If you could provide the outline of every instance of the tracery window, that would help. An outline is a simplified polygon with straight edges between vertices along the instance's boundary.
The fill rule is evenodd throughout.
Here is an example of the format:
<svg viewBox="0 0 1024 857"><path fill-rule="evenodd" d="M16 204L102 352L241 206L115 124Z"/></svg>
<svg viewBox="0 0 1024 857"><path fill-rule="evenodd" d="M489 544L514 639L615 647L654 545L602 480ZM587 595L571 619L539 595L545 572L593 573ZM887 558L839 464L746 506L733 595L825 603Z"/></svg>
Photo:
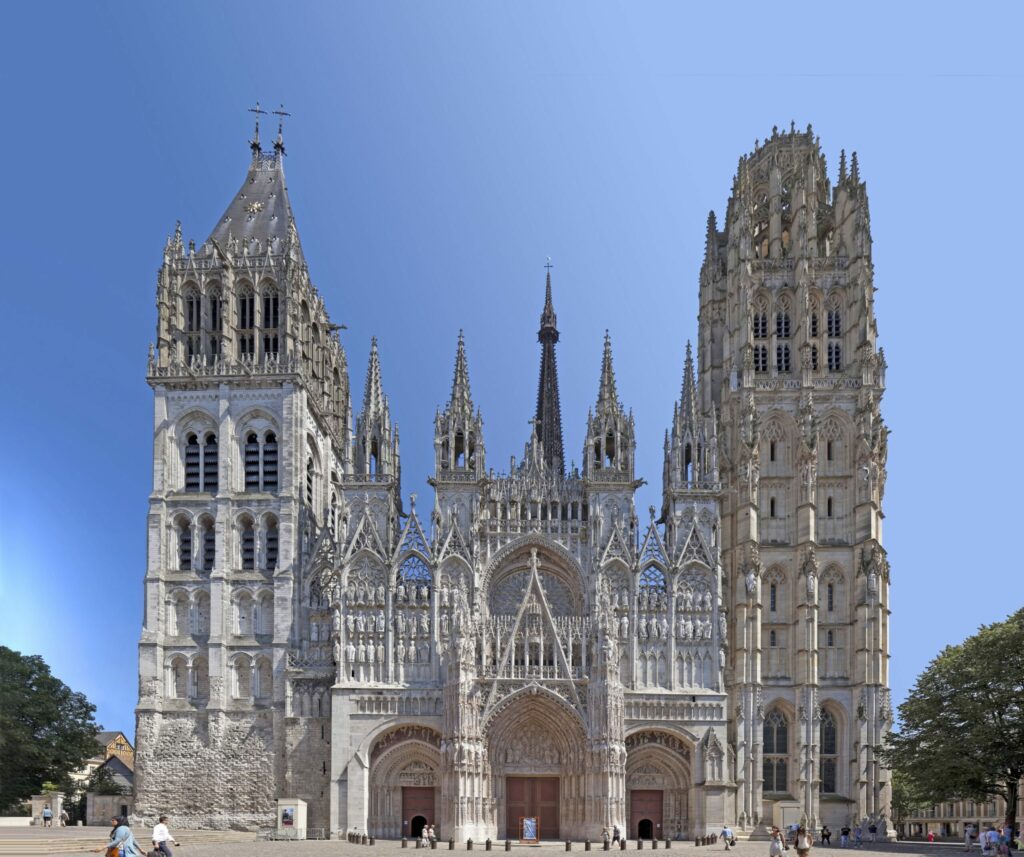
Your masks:
<svg viewBox="0 0 1024 857"><path fill-rule="evenodd" d="M809 333L810 337L817 337L819 334L819 317L817 311L811 313L809 327Z"/></svg>
<svg viewBox="0 0 1024 857"><path fill-rule="evenodd" d="M767 346L764 345L754 346L754 370L757 372L766 372L768 368L768 351Z"/></svg>
<svg viewBox="0 0 1024 857"><path fill-rule="evenodd" d="M309 506L312 506L314 501L314 488L315 470L313 458L309 457L307 460L306 471L306 501Z"/></svg>
<svg viewBox="0 0 1024 857"><path fill-rule="evenodd" d="M770 612L777 612L778 585L775 582L771 582L769 589L769 608ZM772 634L774 638L774 630Z"/></svg>
<svg viewBox="0 0 1024 857"><path fill-rule="evenodd" d="M184 297L184 307L186 339L186 349L189 360L198 355L201 351L200 335L201 325L201 299L197 291L189 290Z"/></svg>
<svg viewBox="0 0 1024 857"><path fill-rule="evenodd" d="M819 776L821 793L830 794L837 793L838 745L837 725L833 713L827 709L822 709L820 724L820 767Z"/></svg>
<svg viewBox="0 0 1024 857"><path fill-rule="evenodd" d="M833 308L828 311L827 316L827 336L837 338L841 336L841 312L839 308Z"/></svg>
<svg viewBox="0 0 1024 857"><path fill-rule="evenodd" d="M785 339L789 339L791 335L791 322L788 312L783 311L776 313L776 335L780 338Z"/></svg>
<svg viewBox="0 0 1024 857"><path fill-rule="evenodd" d="M752 318L753 334L753 339L766 339L768 336L768 313L762 310L755 313Z"/></svg>
<svg viewBox="0 0 1024 857"><path fill-rule="evenodd" d="M788 722L784 714L777 709L772 709L765 719L763 730L763 791L773 793L786 792L788 788L787 766L788 760Z"/></svg>
<svg viewBox="0 0 1024 857"><path fill-rule="evenodd" d="M218 291L213 291L209 297L208 320L210 333L209 344L209 355L216 356L220 354L220 345L222 328L221 305L221 298Z"/></svg>
<svg viewBox="0 0 1024 857"><path fill-rule="evenodd" d="M403 561L399 569L400 579L407 585L411 584L420 585L431 585L432 581L432 575L429 568L423 560L416 556L411 556Z"/></svg>
<svg viewBox="0 0 1024 857"><path fill-rule="evenodd" d="M666 591L666 583L664 575L658 567L649 566L640 572L639 583L640 588L649 592L662 592Z"/></svg>

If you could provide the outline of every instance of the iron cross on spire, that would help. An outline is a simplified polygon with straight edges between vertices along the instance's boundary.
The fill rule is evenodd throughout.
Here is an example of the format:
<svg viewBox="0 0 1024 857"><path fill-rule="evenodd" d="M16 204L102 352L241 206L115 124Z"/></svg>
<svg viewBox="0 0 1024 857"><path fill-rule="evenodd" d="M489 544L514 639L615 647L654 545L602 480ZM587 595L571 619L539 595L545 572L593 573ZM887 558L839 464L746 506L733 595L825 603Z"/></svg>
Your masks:
<svg viewBox="0 0 1024 857"><path fill-rule="evenodd" d="M544 266L550 273L550 270L553 266L551 262L551 257L547 255L547 260L545 266Z"/></svg>
<svg viewBox="0 0 1024 857"><path fill-rule="evenodd" d="M257 101L254 107L247 109L247 112L251 112L255 114L255 127L254 136L250 143L250 147L256 155L261 151L260 147L259 130L259 119L260 115L267 115L267 111L261 109L259 101Z"/></svg>
<svg viewBox="0 0 1024 857"><path fill-rule="evenodd" d="M292 115L284 110L284 105L280 104L278 109L271 112L279 118L278 134L274 145L275 151L283 155L285 152L283 141L283 121L284 117L289 117Z"/></svg>

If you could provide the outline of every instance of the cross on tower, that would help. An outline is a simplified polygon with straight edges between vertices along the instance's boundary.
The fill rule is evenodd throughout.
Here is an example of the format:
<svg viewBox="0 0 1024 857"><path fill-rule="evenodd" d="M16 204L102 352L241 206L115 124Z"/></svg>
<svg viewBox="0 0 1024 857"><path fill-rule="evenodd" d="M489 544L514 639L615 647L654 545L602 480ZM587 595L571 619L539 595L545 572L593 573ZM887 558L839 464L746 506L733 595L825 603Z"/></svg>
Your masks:
<svg viewBox="0 0 1024 857"><path fill-rule="evenodd" d="M285 151L283 141L283 121L284 117L289 117L292 115L284 110L284 105L280 104L278 109L271 112L278 117L279 121L278 134L274 146L275 150L280 154L284 154Z"/></svg>
<svg viewBox="0 0 1024 857"><path fill-rule="evenodd" d="M260 115L267 115L267 111L261 109L259 101L257 101L254 107L246 109L255 114L255 126L254 137L250 142L250 146L255 154L260 151L259 128L259 119Z"/></svg>
<svg viewBox="0 0 1024 857"><path fill-rule="evenodd" d="M549 256L548 255L546 263L544 267L550 272L550 270L553 266L551 262L551 257Z"/></svg>

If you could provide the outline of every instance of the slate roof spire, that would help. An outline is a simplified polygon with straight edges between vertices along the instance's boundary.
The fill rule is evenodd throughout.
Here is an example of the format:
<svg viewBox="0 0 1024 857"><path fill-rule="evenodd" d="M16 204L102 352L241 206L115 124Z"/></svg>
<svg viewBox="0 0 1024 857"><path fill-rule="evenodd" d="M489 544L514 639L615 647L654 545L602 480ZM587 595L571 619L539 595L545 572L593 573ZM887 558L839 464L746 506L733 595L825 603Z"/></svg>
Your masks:
<svg viewBox="0 0 1024 857"><path fill-rule="evenodd" d="M550 260L547 267L545 304L541 315L538 339L542 347L540 372L534 429L538 440L542 443L544 461L548 467L560 473L564 473L564 454L555 346L559 339L559 333L556 325L557 319L553 306L550 268Z"/></svg>

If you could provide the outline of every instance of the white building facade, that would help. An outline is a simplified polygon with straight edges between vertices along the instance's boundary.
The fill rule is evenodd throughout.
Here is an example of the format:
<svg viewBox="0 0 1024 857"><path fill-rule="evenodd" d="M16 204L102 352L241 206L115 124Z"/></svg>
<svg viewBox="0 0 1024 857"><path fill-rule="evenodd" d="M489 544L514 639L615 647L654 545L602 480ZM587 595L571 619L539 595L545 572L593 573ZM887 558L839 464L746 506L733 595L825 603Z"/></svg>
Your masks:
<svg viewBox="0 0 1024 857"><path fill-rule="evenodd" d="M888 567L880 540L887 432L879 412L886 364L876 342L867 200L855 157L832 188L811 130L777 134L740 161L722 232L711 215L701 276L697 368L687 347L681 394L666 435L662 509L635 510L634 424L618 397L609 338L605 340L596 403L588 418L582 468L566 471L555 355L558 334L549 273L539 332L541 367L536 414L522 460L502 474L486 467L483 419L473 404L465 346L460 335L449 402L436 415L433 507L425 512L400 493L400 449L373 342L361 410L353 422L347 358L306 265L285 188L281 132L271 153L262 151L257 130L246 181L205 243L186 246L179 230L168 240L157 283L158 333L147 376L154 393L154 457L137 718L136 814L170 814L179 826L273 827L277 797L307 800L309 826L398 838L432 822L444 838L517 838L521 817L538 818L541 838L593 838L615 823L632 837L691 838L730 824L755 835L782 818L832 824L888 815L889 777L873 753L892 720L888 689Z"/></svg>

